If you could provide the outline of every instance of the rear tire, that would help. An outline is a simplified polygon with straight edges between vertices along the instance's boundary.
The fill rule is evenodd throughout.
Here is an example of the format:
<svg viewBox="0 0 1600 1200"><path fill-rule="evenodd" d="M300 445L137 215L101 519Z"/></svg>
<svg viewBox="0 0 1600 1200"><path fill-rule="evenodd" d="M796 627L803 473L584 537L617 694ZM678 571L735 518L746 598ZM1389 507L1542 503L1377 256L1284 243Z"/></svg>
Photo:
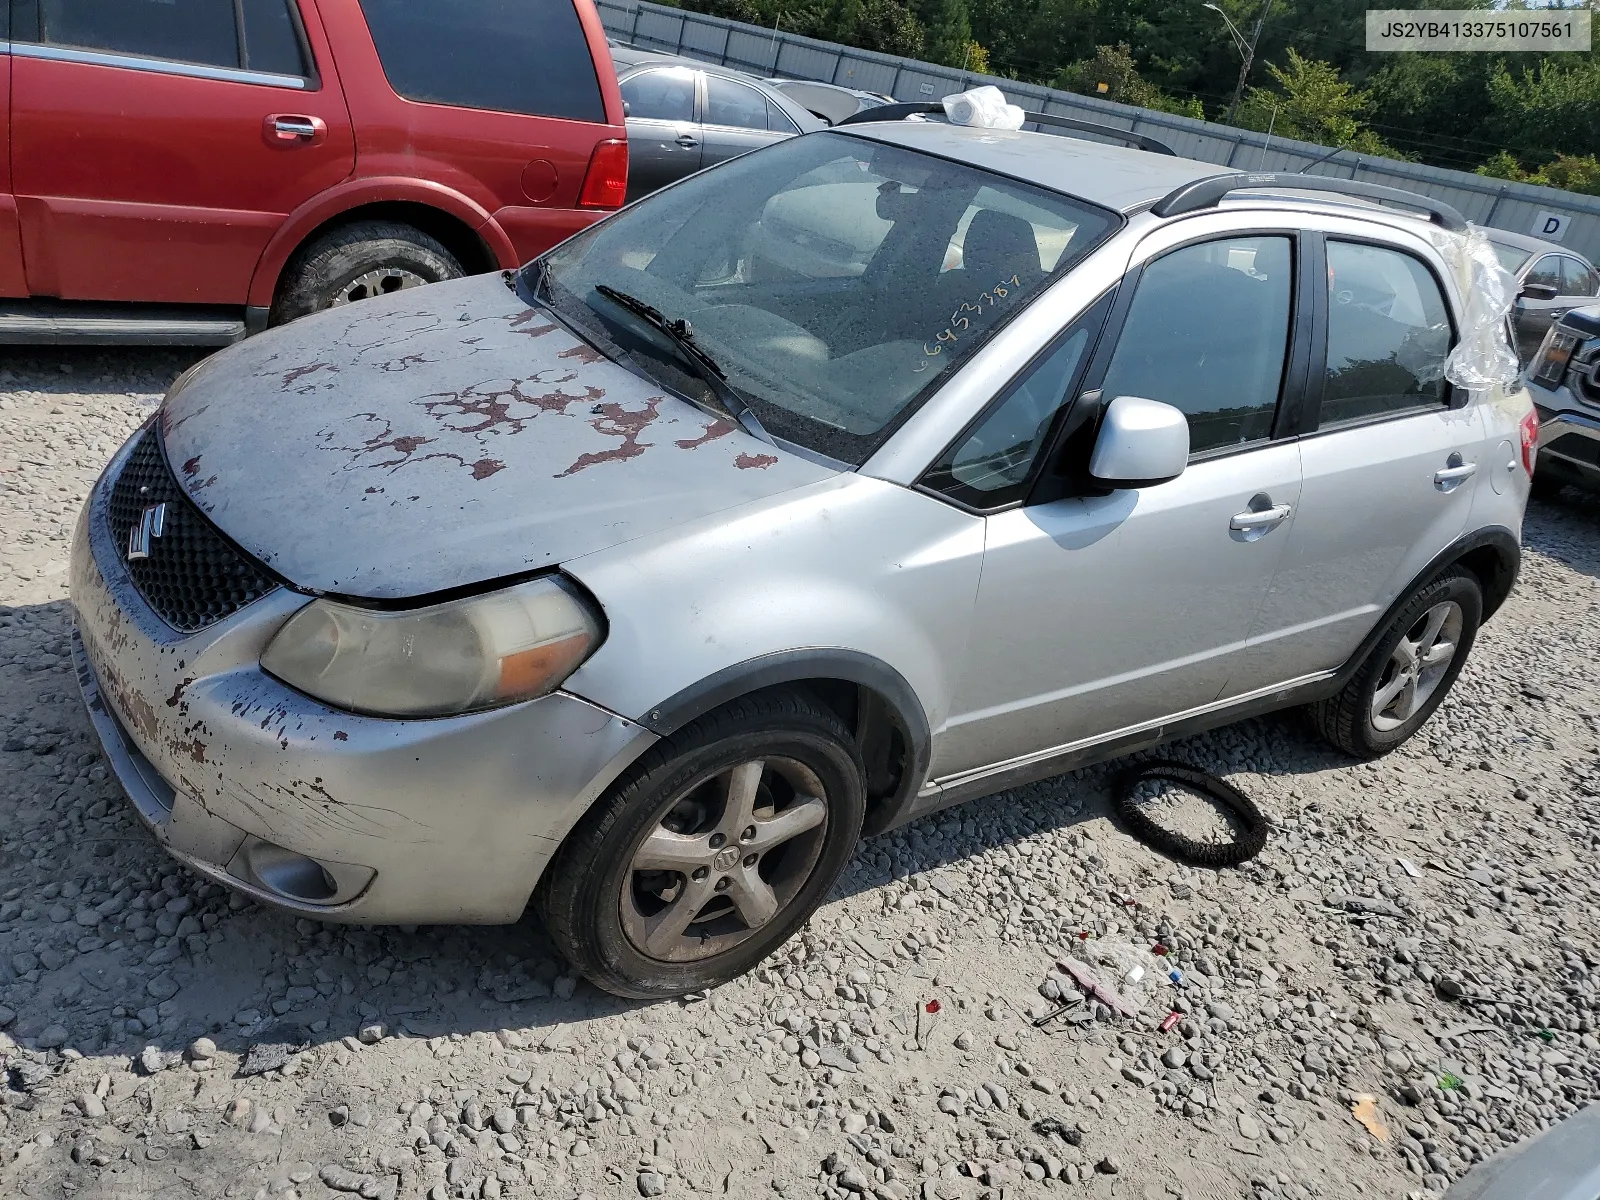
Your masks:
<svg viewBox="0 0 1600 1200"><path fill-rule="evenodd" d="M1481 618L1483 601L1481 585L1475 576L1460 568L1451 568L1417 590L1395 615L1367 658L1344 688L1333 697L1310 706L1311 717L1329 743L1358 759L1371 759L1386 754L1411 737L1442 703L1470 653Z"/></svg>
<svg viewBox="0 0 1600 1200"><path fill-rule="evenodd" d="M541 880L534 902L556 947L596 986L620 996L643 999L670 997L719 985L749 970L790 937L822 902L844 868L859 838L865 811L864 769L852 736L838 716L803 691L777 690L748 696L702 717L650 749L586 815L564 841Z"/></svg>
<svg viewBox="0 0 1600 1200"><path fill-rule="evenodd" d="M312 312L429 283L462 277L466 273L459 261L436 239L409 225L393 221L369 220L355 222L326 233L297 250L286 267L269 323L279 325Z"/></svg>

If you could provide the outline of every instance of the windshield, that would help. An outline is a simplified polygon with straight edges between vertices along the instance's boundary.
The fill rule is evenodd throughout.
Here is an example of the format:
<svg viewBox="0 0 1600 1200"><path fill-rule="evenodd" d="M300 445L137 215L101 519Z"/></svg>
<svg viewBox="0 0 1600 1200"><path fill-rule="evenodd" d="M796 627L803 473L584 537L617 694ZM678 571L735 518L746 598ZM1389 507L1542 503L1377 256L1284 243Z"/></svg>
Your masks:
<svg viewBox="0 0 1600 1200"><path fill-rule="evenodd" d="M715 392L670 338L596 288L599 284L649 304L670 322L685 321L693 338L773 436L847 463L860 464L939 381L1004 321L1015 315L1050 276L1079 260L1113 228L1118 218L1108 211L975 168L847 135L819 133L787 141L685 180L567 241L546 257L540 297L597 344L692 400L715 406Z"/></svg>
<svg viewBox="0 0 1600 1200"><path fill-rule="evenodd" d="M1529 251L1502 243L1491 239L1491 244L1500 263L1505 269L1513 274L1517 273L1531 255Z"/></svg>

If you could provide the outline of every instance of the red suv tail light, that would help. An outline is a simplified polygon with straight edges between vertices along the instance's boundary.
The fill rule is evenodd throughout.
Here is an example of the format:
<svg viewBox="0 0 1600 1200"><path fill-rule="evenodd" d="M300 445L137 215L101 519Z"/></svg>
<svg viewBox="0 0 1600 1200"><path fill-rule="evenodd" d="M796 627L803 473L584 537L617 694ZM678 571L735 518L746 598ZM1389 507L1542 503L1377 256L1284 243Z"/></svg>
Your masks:
<svg viewBox="0 0 1600 1200"><path fill-rule="evenodd" d="M1536 409L1531 408L1520 424L1521 455L1523 464L1530 477L1534 474L1536 462L1537 445L1539 429L1539 417Z"/></svg>
<svg viewBox="0 0 1600 1200"><path fill-rule="evenodd" d="M582 186L578 203L581 207L602 208L619 208L624 203L627 189L628 159L626 142L621 140L604 140L597 144L592 154Z"/></svg>

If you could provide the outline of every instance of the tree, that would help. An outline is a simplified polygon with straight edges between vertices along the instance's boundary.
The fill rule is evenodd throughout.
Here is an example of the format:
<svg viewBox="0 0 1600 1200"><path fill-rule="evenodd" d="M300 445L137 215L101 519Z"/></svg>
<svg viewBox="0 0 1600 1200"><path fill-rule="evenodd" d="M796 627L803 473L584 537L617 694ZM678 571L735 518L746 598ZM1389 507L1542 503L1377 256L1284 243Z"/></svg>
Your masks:
<svg viewBox="0 0 1600 1200"><path fill-rule="evenodd" d="M1127 44L1097 46L1093 57L1071 64L1060 72L1052 82L1054 87L1102 97L1112 101L1202 118L1204 114L1197 99L1175 100L1140 76Z"/></svg>
<svg viewBox="0 0 1600 1200"><path fill-rule="evenodd" d="M1532 172L1523 169L1517 158L1508 152L1502 150L1477 169L1477 173L1485 176L1543 185L1591 195L1600 195L1600 160L1593 156L1579 156L1559 155L1553 160Z"/></svg>
<svg viewBox="0 0 1600 1200"><path fill-rule="evenodd" d="M1273 133L1280 136L1395 158L1406 157L1387 145L1364 122L1373 105L1368 95L1341 78L1339 72L1329 63L1304 58L1292 47L1288 49L1286 66L1269 65L1268 70L1278 88L1251 87L1238 113L1239 126Z"/></svg>
<svg viewBox="0 0 1600 1200"><path fill-rule="evenodd" d="M1554 55L1535 68L1526 68L1515 78L1503 64L1488 80L1488 95L1493 112L1487 124L1492 135L1503 145L1516 147L1520 157L1534 161L1550 160L1559 154L1600 155L1600 62L1592 54L1565 65Z"/></svg>
<svg viewBox="0 0 1600 1200"><path fill-rule="evenodd" d="M972 31L966 0L937 0L920 15L926 28L925 45L928 60L950 66L961 67L970 54Z"/></svg>
<svg viewBox="0 0 1600 1200"><path fill-rule="evenodd" d="M1420 53L1387 56L1391 61L1371 75L1365 89L1372 103L1372 124L1402 149L1425 162L1458 169L1472 169L1493 148L1482 141L1482 128L1491 111L1486 81L1497 63L1492 55L1471 53L1453 54Z"/></svg>

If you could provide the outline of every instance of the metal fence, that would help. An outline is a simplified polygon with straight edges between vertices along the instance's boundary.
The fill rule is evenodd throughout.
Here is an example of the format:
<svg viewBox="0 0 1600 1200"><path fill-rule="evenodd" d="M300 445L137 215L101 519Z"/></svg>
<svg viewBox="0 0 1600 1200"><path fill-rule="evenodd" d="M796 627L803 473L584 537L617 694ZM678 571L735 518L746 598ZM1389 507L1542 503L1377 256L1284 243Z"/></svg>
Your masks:
<svg viewBox="0 0 1600 1200"><path fill-rule="evenodd" d="M604 26L619 41L735 67L755 75L818 80L884 93L903 101L934 100L950 93L988 83L998 85L1010 100L1032 111L1069 115L1151 135L1188 157L1250 171L1310 171L1405 188L1448 202L1476 223L1555 240L1600 262L1600 198L1340 150L1043 87L830 43L640 0L596 0Z"/></svg>

